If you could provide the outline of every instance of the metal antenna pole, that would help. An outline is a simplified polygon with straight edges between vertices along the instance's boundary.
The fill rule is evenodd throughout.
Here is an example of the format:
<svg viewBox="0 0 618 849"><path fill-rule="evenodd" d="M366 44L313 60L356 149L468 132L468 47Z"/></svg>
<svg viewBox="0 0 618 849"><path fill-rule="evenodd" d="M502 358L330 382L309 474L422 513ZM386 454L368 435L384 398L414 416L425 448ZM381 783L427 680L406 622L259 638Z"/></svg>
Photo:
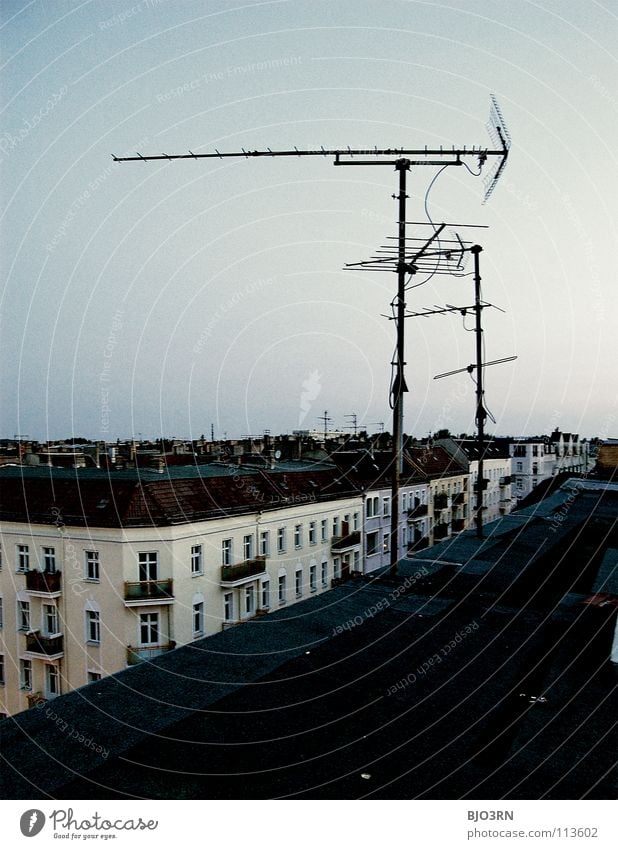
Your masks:
<svg viewBox="0 0 618 849"><path fill-rule="evenodd" d="M476 348L476 409L477 441L479 457L476 493L477 500L475 521L476 527L476 534L479 539L483 538L483 508L484 474L483 458L484 446L484 428L486 417L483 399L483 377L482 330L481 317L483 306L481 302L481 281L479 256L482 249L480 245L474 245L471 249L474 259L475 310L476 320L475 326Z"/></svg>
<svg viewBox="0 0 618 849"><path fill-rule="evenodd" d="M395 366L396 370L393 388L393 457L391 483L390 573L393 578L397 575L399 539L399 499L400 479L403 463L403 393L407 391L404 374L405 360L405 295L406 275L409 269L406 263L406 191L407 173L410 168L410 160L400 159L394 164L399 174L398 217L398 261L397 268L398 282L396 327L397 337Z"/></svg>

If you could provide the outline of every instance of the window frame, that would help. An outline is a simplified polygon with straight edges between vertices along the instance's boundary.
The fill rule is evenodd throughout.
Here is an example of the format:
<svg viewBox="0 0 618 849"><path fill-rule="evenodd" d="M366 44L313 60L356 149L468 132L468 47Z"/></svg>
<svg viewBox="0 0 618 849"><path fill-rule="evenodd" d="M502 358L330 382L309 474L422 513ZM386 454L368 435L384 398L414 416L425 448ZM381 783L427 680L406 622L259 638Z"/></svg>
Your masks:
<svg viewBox="0 0 618 849"><path fill-rule="evenodd" d="M191 546L190 558L191 568L191 573L192 577L198 576L203 574L203 551L202 544L196 543Z"/></svg>
<svg viewBox="0 0 618 849"><path fill-rule="evenodd" d="M101 620L100 611L89 608L85 610L86 640L87 645L101 645Z"/></svg>
<svg viewBox="0 0 618 849"><path fill-rule="evenodd" d="M33 668L31 659L20 658L20 690L31 692L33 689Z"/></svg>
<svg viewBox="0 0 618 849"><path fill-rule="evenodd" d="M203 636L205 632L205 611L204 600L198 602L194 602L192 606L192 631L193 637Z"/></svg>
<svg viewBox="0 0 618 849"><path fill-rule="evenodd" d="M90 582L100 582L100 559L98 550L84 550L84 580Z"/></svg>

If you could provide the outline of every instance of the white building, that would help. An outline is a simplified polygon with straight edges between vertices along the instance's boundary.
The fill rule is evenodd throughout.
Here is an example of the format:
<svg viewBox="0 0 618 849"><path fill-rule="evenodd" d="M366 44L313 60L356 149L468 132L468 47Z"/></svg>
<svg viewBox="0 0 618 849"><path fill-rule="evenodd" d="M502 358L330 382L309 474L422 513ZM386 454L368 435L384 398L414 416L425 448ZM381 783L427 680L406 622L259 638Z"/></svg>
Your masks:
<svg viewBox="0 0 618 849"><path fill-rule="evenodd" d="M49 699L133 664L324 590L362 566L362 495L341 481L335 468L291 462L281 469L270 471L212 466L175 469L173 478L150 472L69 471L15 467L0 471L0 713L13 714L41 699Z"/></svg>

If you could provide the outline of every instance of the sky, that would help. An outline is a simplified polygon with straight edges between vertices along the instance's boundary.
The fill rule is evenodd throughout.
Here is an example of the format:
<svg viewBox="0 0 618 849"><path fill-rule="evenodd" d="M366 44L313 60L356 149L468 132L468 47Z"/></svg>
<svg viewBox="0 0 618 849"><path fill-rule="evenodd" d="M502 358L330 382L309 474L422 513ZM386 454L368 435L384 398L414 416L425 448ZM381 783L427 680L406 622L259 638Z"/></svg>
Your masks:
<svg viewBox="0 0 618 849"><path fill-rule="evenodd" d="M335 429L351 424L390 430L389 386L395 327L388 319L397 275L346 270L344 265L364 260L396 233L396 173L390 166L337 168L325 157L114 163L110 156L262 149L491 145L485 126L494 93L512 138L508 164L489 202L483 205L483 180L463 168L412 167L408 186L410 235L432 233L430 222L458 224L461 235L480 244L484 299L502 309L483 312L486 360L517 356L516 361L486 369L486 401L499 435L541 434L557 428L587 436L618 436L616 284L618 170L616 161L618 8L608 0L455 0L445 3L408 0L128 1L3 0L0 6L0 191L1 304L0 311L0 436L24 435L41 440L78 436L101 440L140 436L197 438L213 429L217 438L315 428L326 410ZM421 437L440 428L474 433L474 384L467 372L437 381L434 376L474 362L473 321L458 314L406 321L405 432ZM473 302L473 280L436 276L408 292L409 310Z"/></svg>

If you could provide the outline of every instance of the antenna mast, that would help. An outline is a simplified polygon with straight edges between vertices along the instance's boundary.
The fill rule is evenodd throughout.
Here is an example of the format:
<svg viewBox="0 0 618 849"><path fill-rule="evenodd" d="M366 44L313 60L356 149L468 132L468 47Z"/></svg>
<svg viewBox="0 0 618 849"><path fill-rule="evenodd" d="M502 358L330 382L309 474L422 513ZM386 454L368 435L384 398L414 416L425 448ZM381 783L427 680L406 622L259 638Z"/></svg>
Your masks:
<svg viewBox="0 0 618 849"><path fill-rule="evenodd" d="M493 149L479 147L399 148L354 149L350 148L319 149L249 150L243 148L239 151L196 153L190 150L182 154L161 153L152 155L118 156L112 155L115 162L137 162L212 159L247 159L277 157L298 158L313 156L332 158L334 166L367 166L382 165L394 167L398 174L398 194L393 196L398 202L398 224L396 320L397 337L395 366L396 374L393 386L393 450L392 466L390 566L392 575L397 574L398 552L399 485L402 456L403 414L403 393L407 391L404 374L405 275L411 271L406 265L406 178L411 166L463 166L463 159L471 157L478 160L480 170L490 157L495 162L486 178L484 201L489 198L505 166L510 146L510 137L505 127L497 102L492 94L489 124L490 133L498 142Z"/></svg>

